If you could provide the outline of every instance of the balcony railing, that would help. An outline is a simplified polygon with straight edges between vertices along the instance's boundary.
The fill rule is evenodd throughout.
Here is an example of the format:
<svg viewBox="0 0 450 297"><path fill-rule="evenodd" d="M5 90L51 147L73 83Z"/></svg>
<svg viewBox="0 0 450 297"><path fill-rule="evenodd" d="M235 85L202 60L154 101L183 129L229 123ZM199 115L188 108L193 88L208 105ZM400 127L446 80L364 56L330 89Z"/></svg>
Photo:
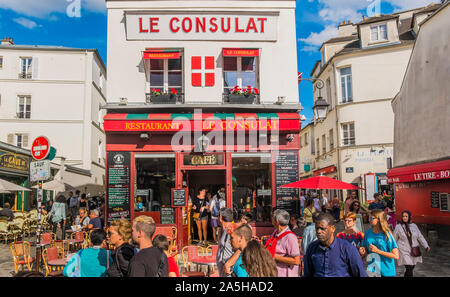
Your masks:
<svg viewBox="0 0 450 297"><path fill-rule="evenodd" d="M149 104L178 104L176 103L183 104L184 102L184 94L182 93L174 95L175 94L170 94L154 95L151 93L146 93L146 103Z"/></svg>
<svg viewBox="0 0 450 297"><path fill-rule="evenodd" d="M22 73L24 72L18 74L19 79L32 79L32 74L30 73Z"/></svg>

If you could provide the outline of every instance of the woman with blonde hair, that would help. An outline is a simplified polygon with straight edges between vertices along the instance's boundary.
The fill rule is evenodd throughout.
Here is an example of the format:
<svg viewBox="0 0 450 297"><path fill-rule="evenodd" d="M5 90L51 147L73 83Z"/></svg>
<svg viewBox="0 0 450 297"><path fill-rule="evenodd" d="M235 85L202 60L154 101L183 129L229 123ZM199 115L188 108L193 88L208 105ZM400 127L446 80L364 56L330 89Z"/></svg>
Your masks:
<svg viewBox="0 0 450 297"><path fill-rule="evenodd" d="M277 267L275 262L268 250L257 241L256 240L252 240L247 243L246 247L242 253L242 264L249 277L278 277L278 272Z"/></svg>
<svg viewBox="0 0 450 297"><path fill-rule="evenodd" d="M345 229L344 231L337 234L337 237L345 240L352 244L356 247L359 248L365 235L361 232L360 232L355 228L356 224L357 216L356 214L352 212L348 212L344 217L344 221Z"/></svg>
<svg viewBox="0 0 450 297"><path fill-rule="evenodd" d="M394 260L399 260L399 250L394 238L392 232L389 228L384 211L379 209L375 209L370 212L369 220L372 228L368 229L364 236L360 249L360 253L362 257L367 257L368 266L367 267L367 274L370 276L392 277L396 275L395 264Z"/></svg>
<svg viewBox="0 0 450 297"><path fill-rule="evenodd" d="M135 253L134 247L131 245L132 237L132 224L128 220L122 219L111 222L111 224L107 234L107 238L110 245L114 246L114 251L112 252L113 264L109 268L107 272L109 277L124 277L128 276L128 270L129 262Z"/></svg>

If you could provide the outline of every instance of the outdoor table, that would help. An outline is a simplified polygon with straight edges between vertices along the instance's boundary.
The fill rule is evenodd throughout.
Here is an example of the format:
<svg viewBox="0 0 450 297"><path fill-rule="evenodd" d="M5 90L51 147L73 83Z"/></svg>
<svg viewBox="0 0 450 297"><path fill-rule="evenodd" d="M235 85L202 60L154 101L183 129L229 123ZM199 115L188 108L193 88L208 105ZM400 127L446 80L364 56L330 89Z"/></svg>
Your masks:
<svg viewBox="0 0 450 297"><path fill-rule="evenodd" d="M54 270L58 271L63 270L65 266L68 262L68 258L62 258L60 259L49 260L47 264L47 265L55 268Z"/></svg>
<svg viewBox="0 0 450 297"><path fill-rule="evenodd" d="M208 256L198 256L191 260L192 263L200 265L207 265L207 275L209 278L210 274L210 267L215 265L217 264L216 261L215 257L206 255Z"/></svg>

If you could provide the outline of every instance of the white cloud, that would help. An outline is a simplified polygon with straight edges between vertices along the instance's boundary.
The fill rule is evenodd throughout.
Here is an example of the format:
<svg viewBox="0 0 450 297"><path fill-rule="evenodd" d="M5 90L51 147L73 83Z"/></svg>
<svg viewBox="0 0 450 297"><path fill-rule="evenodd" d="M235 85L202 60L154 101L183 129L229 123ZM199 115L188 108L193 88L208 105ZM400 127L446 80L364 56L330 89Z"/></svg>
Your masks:
<svg viewBox="0 0 450 297"><path fill-rule="evenodd" d="M27 19L23 17L19 17L21 18L17 18L13 19L13 21L29 29L33 29L38 26L37 23L31 20Z"/></svg>
<svg viewBox="0 0 450 297"><path fill-rule="evenodd" d="M68 0L0 0L0 8L5 9L9 9L21 14L34 17L41 18L47 18L53 13L66 13L67 8L74 0L66 1ZM81 0L81 10L84 11L96 12L105 13L106 9L105 0Z"/></svg>
<svg viewBox="0 0 450 297"><path fill-rule="evenodd" d="M312 32L309 37L305 38L300 38L299 41L303 42L311 46L319 46L324 42L328 40L337 36L338 32L338 31L337 27L333 25L329 25L322 31L318 33Z"/></svg>
<svg viewBox="0 0 450 297"><path fill-rule="evenodd" d="M314 47L318 48L324 41L337 36L337 27L340 22L349 20L356 24L362 20L362 15L367 15L367 8L372 4L374 0L308 0L308 2L316 2L319 8L317 22L321 24L325 27L321 32L313 32L306 38L299 39L299 41L306 45L300 50L305 51L311 51ZM381 0L385 3L387 2L394 6L396 11L406 10L425 6L431 3L437 3L441 0Z"/></svg>

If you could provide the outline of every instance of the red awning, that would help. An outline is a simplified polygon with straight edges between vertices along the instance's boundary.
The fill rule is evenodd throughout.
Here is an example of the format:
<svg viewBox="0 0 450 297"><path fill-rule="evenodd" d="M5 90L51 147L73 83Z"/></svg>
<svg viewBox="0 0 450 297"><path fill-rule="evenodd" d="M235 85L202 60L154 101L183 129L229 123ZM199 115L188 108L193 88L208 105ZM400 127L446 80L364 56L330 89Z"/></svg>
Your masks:
<svg viewBox="0 0 450 297"><path fill-rule="evenodd" d="M236 48L224 48L223 51L223 56L225 57L229 56L233 56L250 57L259 56L259 49L254 49Z"/></svg>
<svg viewBox="0 0 450 297"><path fill-rule="evenodd" d="M336 166L334 165L332 165L315 171L313 173L314 176L318 176L322 174L327 174L331 173L336 172Z"/></svg>
<svg viewBox="0 0 450 297"><path fill-rule="evenodd" d="M427 163L417 165L394 168L388 171L387 175L389 183L416 182L418 181L433 180L446 179L450 179L450 158L449 160Z"/></svg>
<svg viewBox="0 0 450 297"><path fill-rule="evenodd" d="M360 188L351 184L347 183L331 178L324 176L317 176L299 181L285 185L281 186L281 188L289 188L312 189L317 189L315 190L324 189L343 189L356 190L360 189Z"/></svg>
<svg viewBox="0 0 450 297"><path fill-rule="evenodd" d="M166 52L158 50L152 50L150 51L144 51L143 58L146 59L179 59L180 57L180 52Z"/></svg>

